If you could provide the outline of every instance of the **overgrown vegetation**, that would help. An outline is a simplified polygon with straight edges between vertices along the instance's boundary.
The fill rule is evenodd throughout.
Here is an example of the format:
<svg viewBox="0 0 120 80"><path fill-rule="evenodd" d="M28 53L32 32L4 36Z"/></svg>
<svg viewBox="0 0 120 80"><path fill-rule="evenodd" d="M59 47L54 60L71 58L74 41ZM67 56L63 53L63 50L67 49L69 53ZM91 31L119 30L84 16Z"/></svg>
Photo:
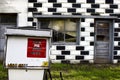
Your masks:
<svg viewBox="0 0 120 80"><path fill-rule="evenodd" d="M111 64L79 64L75 65L67 64L52 64L51 67L51 72L53 79L54 80L61 80L60 77L60 72L62 72L62 74L63 80L120 80L120 66L119 64L115 65Z"/></svg>
<svg viewBox="0 0 120 80"><path fill-rule="evenodd" d="M120 64L115 65L113 64L51 64L51 73L53 80L61 80L60 77L60 72L62 72L62 74L63 80L120 80ZM4 65L0 64L0 80L8 80L7 77L8 77L7 74L7 70L2 66Z"/></svg>
<svg viewBox="0 0 120 80"><path fill-rule="evenodd" d="M2 62L0 62L0 80L8 80L7 75L7 69L4 68Z"/></svg>

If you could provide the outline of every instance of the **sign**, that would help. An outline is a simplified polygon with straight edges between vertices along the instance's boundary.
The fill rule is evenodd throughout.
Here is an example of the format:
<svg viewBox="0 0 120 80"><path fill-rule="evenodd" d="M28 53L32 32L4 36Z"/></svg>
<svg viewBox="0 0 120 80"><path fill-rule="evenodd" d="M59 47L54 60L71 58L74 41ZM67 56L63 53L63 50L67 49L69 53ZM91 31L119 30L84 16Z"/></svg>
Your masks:
<svg viewBox="0 0 120 80"><path fill-rule="evenodd" d="M45 58L46 56L46 39L36 39L28 38L28 42L27 51L27 57L30 58Z"/></svg>

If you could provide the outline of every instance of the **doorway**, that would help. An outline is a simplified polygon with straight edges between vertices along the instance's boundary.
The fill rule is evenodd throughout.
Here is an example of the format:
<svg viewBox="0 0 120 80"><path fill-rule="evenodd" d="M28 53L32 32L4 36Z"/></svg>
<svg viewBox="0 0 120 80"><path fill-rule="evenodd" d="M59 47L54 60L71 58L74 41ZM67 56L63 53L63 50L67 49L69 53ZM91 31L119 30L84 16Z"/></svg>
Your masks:
<svg viewBox="0 0 120 80"><path fill-rule="evenodd" d="M113 32L112 29L113 31L112 26L112 21L104 20L98 20L100 21L96 21L95 32L95 63L110 63L112 58L111 59L112 53L111 49L112 51L112 41L113 43L112 38L112 34L111 33Z"/></svg>
<svg viewBox="0 0 120 80"><path fill-rule="evenodd" d="M4 53L5 39L5 35L4 32L5 34L5 29L8 27L16 27L17 20L15 19L17 19L17 15L15 14L0 14L0 61L4 60L3 59Z"/></svg>

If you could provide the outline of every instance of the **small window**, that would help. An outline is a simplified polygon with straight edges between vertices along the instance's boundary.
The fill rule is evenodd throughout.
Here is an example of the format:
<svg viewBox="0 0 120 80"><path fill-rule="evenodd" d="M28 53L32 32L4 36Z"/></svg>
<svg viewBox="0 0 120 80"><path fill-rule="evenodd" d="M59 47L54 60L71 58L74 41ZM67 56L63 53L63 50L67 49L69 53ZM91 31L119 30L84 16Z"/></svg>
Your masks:
<svg viewBox="0 0 120 80"><path fill-rule="evenodd" d="M52 41L54 43L76 43L77 41L77 36L78 30L77 32L78 28L77 30L78 27L77 27L79 20L77 19L39 19L39 27L42 29L49 29L49 28L53 30L53 34Z"/></svg>
<svg viewBox="0 0 120 80"><path fill-rule="evenodd" d="M0 14L0 23L7 24L8 22L8 24L12 23L13 24L14 23L15 25L17 20L16 19L17 14Z"/></svg>

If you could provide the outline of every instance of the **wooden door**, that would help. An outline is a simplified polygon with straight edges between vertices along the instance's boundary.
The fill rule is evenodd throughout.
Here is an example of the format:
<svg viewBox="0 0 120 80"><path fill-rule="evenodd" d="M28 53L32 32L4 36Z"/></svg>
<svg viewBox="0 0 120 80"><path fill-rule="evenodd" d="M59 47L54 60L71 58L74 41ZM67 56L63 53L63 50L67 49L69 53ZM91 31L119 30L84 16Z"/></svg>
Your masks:
<svg viewBox="0 0 120 80"><path fill-rule="evenodd" d="M111 38L111 34L110 36L111 32L111 22L109 21L96 21L95 36L95 63L110 63L111 52L110 48L111 50L111 41L112 43Z"/></svg>

